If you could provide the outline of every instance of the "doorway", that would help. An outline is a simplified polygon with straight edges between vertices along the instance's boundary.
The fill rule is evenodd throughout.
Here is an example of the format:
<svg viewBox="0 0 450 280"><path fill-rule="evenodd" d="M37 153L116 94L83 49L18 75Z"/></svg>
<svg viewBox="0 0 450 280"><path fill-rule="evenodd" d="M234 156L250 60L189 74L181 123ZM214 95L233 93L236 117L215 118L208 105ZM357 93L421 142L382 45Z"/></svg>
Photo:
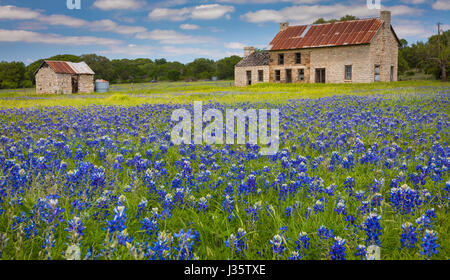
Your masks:
<svg viewBox="0 0 450 280"><path fill-rule="evenodd" d="M78 93L79 87L79 76L72 76L72 82L71 80L72 86L72 93Z"/></svg>
<svg viewBox="0 0 450 280"><path fill-rule="evenodd" d="M286 83L292 83L292 70L290 69L286 69Z"/></svg>
<svg viewBox="0 0 450 280"><path fill-rule="evenodd" d="M247 85L251 85L252 83L252 76L251 71L247 71L246 73L247 77Z"/></svg>
<svg viewBox="0 0 450 280"><path fill-rule="evenodd" d="M325 83L326 81L326 73L325 68L319 68L317 69L316 70L316 83Z"/></svg>

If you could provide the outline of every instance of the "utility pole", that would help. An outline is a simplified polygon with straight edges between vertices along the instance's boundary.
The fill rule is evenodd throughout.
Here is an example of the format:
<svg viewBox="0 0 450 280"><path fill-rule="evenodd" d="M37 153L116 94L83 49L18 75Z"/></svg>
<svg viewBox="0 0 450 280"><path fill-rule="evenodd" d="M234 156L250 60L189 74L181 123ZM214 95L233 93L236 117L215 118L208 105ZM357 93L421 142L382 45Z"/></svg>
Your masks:
<svg viewBox="0 0 450 280"><path fill-rule="evenodd" d="M440 27L441 23L438 22L437 24L438 28L438 60L440 64L442 78L442 82L446 82L446 61L442 58L441 57L441 50L440 41L441 33L441 29Z"/></svg>

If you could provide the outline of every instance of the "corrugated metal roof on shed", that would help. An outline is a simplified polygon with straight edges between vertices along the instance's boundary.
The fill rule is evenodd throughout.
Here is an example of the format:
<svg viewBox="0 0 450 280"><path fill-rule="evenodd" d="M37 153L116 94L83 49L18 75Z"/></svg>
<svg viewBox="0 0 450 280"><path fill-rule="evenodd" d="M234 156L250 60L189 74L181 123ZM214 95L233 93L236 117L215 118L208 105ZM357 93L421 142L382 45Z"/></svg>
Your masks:
<svg viewBox="0 0 450 280"><path fill-rule="evenodd" d="M93 75L95 74L93 70L84 62L76 63L61 61L44 61L44 64L45 63L51 67L56 73L63 74L86 74Z"/></svg>
<svg viewBox="0 0 450 280"><path fill-rule="evenodd" d="M271 43L272 47L271 50L282 50L308 48L321 47L348 45L369 44L383 23L379 18L373 18L369 19L347 21L313 25L307 30L306 34L303 34L308 27L307 25L299 26L292 26L278 33Z"/></svg>

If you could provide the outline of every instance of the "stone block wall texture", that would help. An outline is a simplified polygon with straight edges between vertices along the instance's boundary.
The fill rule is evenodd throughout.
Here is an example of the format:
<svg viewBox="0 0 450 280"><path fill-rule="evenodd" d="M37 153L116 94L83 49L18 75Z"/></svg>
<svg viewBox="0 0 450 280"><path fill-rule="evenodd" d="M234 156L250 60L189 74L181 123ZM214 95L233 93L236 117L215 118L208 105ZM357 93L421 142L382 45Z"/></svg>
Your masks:
<svg viewBox="0 0 450 280"><path fill-rule="evenodd" d="M79 78L79 88L78 92L81 93L89 93L94 92L94 75L80 75Z"/></svg>
<svg viewBox="0 0 450 280"><path fill-rule="evenodd" d="M270 64L269 62L270 70L270 82L279 83L286 83L286 69L291 69L292 73L292 83L308 83L310 75L310 60L311 52L308 50L290 50L286 51L274 51L270 52ZM279 66L278 62L278 54L284 54L284 64ZM304 72L304 80L299 80L298 70L303 68ZM296 63L296 53L301 53L301 63L299 64ZM276 81L275 74L276 70L280 70L280 81Z"/></svg>
<svg viewBox="0 0 450 280"><path fill-rule="evenodd" d="M373 66L368 60L370 52L370 45L357 45L355 46L346 46L332 47L316 48L311 50L311 69L310 82L315 84L316 78L316 69L325 68L325 82L328 83L368 83L373 82ZM352 80L345 80L345 65L352 65Z"/></svg>
<svg viewBox="0 0 450 280"><path fill-rule="evenodd" d="M247 86L247 71L251 71L251 78L252 84L265 83L269 82L269 67L270 66L267 65L263 66L259 66L239 67L235 67L235 85L238 86ZM261 83L258 79L258 72L259 70L263 70L263 80Z"/></svg>
<svg viewBox="0 0 450 280"><path fill-rule="evenodd" d="M61 74L55 73L49 66L44 66L37 72L36 77L36 93L41 94L72 94L72 74ZM94 75L78 75L78 88L77 92L83 93L87 93L94 92Z"/></svg>
<svg viewBox="0 0 450 280"><path fill-rule="evenodd" d="M398 81L398 42L391 28L384 23L382 27L375 36L370 46L370 60L372 67L371 72L374 77L375 65L380 65L380 81L389 82L390 78L391 66L395 67L394 68L393 77L393 81Z"/></svg>

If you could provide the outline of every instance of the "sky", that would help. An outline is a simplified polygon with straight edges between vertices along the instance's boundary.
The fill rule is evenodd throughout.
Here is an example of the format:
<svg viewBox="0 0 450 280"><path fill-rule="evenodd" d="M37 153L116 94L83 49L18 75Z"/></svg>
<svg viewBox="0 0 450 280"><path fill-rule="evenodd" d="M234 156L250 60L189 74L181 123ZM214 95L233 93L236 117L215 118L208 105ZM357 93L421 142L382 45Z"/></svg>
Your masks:
<svg viewBox="0 0 450 280"><path fill-rule="evenodd" d="M368 8L366 0L228 0L197 0L193 1L183 0L149 1L141 0L0 0L0 61L22 61L27 64L42 58L46 58L59 54L73 54L77 55L94 53L112 59L159 58L186 63L202 57L216 60L233 55L243 56L243 46L252 46L262 49L267 47L279 30L279 22L289 21L290 25L310 24L319 18L332 19L349 14L362 18L378 17L380 10ZM450 29L450 0L372 0L381 2L381 9L392 11L392 25L399 38L406 39L410 44L419 41L425 41L430 36L437 33L437 22L442 23L442 29L446 30Z"/></svg>

